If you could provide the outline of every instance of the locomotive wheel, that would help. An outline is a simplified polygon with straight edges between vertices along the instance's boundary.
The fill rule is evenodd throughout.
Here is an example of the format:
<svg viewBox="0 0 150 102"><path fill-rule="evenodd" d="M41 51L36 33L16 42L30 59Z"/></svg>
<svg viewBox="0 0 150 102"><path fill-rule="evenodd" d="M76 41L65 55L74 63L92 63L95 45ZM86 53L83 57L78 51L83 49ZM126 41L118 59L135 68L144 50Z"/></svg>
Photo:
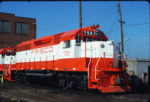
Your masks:
<svg viewBox="0 0 150 102"><path fill-rule="evenodd" d="M58 84L59 86L59 88L64 89L66 89L66 80L64 79L60 79Z"/></svg>
<svg viewBox="0 0 150 102"><path fill-rule="evenodd" d="M79 77L78 82L78 89L81 89L86 90L87 88L87 77L84 75L83 75Z"/></svg>

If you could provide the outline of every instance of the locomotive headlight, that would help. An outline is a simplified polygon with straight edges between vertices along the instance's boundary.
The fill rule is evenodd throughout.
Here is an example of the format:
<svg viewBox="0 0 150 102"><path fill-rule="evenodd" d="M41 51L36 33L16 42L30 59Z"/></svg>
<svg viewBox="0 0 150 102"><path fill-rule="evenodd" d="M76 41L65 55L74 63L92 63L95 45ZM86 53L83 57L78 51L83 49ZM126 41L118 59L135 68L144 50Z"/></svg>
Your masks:
<svg viewBox="0 0 150 102"><path fill-rule="evenodd" d="M122 78L121 78L118 76L112 76L111 79L111 84L114 85L120 85L122 82Z"/></svg>
<svg viewBox="0 0 150 102"><path fill-rule="evenodd" d="M121 78L117 77L119 78L115 78L114 81L115 85L117 85L121 84Z"/></svg>

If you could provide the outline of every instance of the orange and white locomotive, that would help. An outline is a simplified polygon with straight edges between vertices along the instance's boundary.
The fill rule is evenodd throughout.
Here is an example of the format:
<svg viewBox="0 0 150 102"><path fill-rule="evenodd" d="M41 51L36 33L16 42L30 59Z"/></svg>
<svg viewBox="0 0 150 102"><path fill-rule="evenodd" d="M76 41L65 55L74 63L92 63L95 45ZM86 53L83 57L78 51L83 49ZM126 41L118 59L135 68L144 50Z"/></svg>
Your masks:
<svg viewBox="0 0 150 102"><path fill-rule="evenodd" d="M91 89L98 89L101 93L116 92L127 92L131 89L128 85L128 76L126 72L126 61L122 59L122 60L118 59L117 53L114 50L114 46L113 41L109 41L105 34L99 29L99 25L92 25L94 26L85 27L78 29L57 34L49 36L44 37L39 39L35 39L28 41L23 42L17 45L16 47L12 48L0 49L0 71L4 74L4 78L8 80L23 80L27 78L25 77L30 77L34 76L35 77L42 76L49 79L52 84L58 85L58 87L65 88Z"/></svg>

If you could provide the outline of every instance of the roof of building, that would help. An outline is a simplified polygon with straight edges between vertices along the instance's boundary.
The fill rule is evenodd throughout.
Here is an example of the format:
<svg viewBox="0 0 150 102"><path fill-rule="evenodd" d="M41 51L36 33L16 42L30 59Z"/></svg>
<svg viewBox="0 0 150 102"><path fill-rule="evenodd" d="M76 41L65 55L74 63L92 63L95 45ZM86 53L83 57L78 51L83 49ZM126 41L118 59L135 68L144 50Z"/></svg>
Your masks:
<svg viewBox="0 0 150 102"><path fill-rule="evenodd" d="M31 19L35 21L37 19L33 18L27 17L15 16L15 14L11 13L0 12L0 15L3 15L14 16L18 18L20 18Z"/></svg>

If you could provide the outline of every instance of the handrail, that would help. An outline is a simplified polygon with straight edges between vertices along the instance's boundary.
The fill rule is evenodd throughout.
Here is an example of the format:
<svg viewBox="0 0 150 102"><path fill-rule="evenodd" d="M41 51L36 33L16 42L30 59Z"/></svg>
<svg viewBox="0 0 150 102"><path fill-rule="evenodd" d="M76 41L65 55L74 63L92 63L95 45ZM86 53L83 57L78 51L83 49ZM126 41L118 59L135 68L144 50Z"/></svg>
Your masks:
<svg viewBox="0 0 150 102"><path fill-rule="evenodd" d="M98 79L97 79L96 75L97 77L96 70L97 72L96 68L100 59L100 56L98 60L97 61L97 62L95 66L95 70L94 68L95 72L95 80L100 80Z"/></svg>
<svg viewBox="0 0 150 102"><path fill-rule="evenodd" d="M92 45L90 51L91 49L91 55L90 60L88 66L88 78L90 78L89 71L90 73L90 67L92 56Z"/></svg>
<svg viewBox="0 0 150 102"><path fill-rule="evenodd" d="M90 78L89 74L90 70L90 68L91 58L90 56L90 60L88 66L88 78Z"/></svg>
<svg viewBox="0 0 150 102"><path fill-rule="evenodd" d="M97 72L96 68L99 62L100 58L101 57L99 57L96 63L95 67L94 71L95 69L95 80L100 80L98 79L97 79L96 75L97 76L96 70ZM105 51L104 53L104 59L105 57Z"/></svg>
<svg viewBox="0 0 150 102"><path fill-rule="evenodd" d="M113 61L113 68L114 68L118 67L117 66L116 67L117 63L116 59L117 61L116 56L117 56L116 52L114 52Z"/></svg>

